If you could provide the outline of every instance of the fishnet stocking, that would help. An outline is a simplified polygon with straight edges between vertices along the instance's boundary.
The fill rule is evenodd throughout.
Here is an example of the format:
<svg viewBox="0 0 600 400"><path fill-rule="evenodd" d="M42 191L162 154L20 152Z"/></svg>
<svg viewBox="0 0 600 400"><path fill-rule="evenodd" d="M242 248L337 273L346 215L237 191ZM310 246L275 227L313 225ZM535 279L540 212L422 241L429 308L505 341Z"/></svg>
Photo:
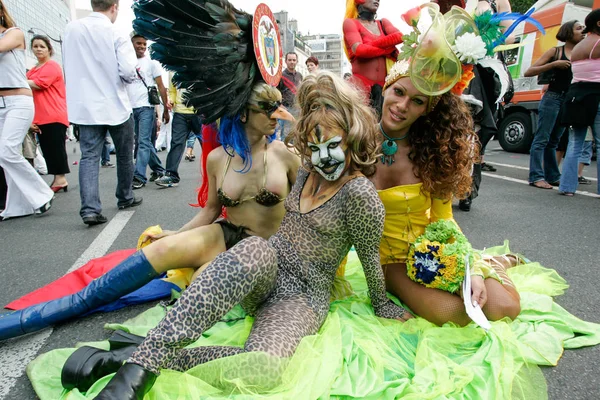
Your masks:
<svg viewBox="0 0 600 400"><path fill-rule="evenodd" d="M453 322L461 326L467 325L471 320L466 314L463 301L459 295L436 289L428 288L410 279L407 274L405 263L383 265L388 291L395 295L415 313L433 323L440 326L447 322ZM512 282L506 274L504 264L512 266L518 261L514 258L508 258L509 262L500 256L496 262L490 260L490 263L503 280L504 285L493 279L486 279L487 301L483 308L484 313L491 320L496 320L506 317L513 319L520 313L520 298Z"/></svg>

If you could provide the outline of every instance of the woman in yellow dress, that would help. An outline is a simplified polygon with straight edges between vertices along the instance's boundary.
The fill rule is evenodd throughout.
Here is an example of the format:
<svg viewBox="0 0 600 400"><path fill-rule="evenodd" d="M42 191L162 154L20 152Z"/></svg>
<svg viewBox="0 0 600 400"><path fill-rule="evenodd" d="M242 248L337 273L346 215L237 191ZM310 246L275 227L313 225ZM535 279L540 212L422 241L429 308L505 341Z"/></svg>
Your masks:
<svg viewBox="0 0 600 400"><path fill-rule="evenodd" d="M424 10L432 13L433 25L413 49L401 53L406 56L395 64L386 79L381 121L378 128L382 135L382 156L375 175L371 178L386 209L385 227L380 246L380 255L388 291L394 294L416 314L438 325L451 321L463 326L470 322L463 301L458 294L425 286L408 278L406 263L410 245L425 232L426 225L439 220L453 220L452 198L465 198L470 191L472 162L476 157L476 138L469 110L458 95L472 77L472 65L477 61L475 57L463 59L456 55L458 47L443 47L446 41L439 40L442 30L435 28L452 23L450 18L443 20L433 6ZM516 318L520 311L519 294L504 271L518 260L513 255L476 262L472 272L472 301L480 306L489 320L497 320L505 317ZM486 44L473 40L470 49ZM463 45L463 55L468 52Z"/></svg>

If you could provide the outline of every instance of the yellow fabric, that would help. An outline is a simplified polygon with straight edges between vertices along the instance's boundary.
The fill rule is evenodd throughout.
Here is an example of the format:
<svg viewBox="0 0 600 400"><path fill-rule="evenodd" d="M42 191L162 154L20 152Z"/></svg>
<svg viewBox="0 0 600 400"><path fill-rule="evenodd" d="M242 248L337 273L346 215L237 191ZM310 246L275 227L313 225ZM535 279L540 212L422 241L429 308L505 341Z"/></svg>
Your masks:
<svg viewBox="0 0 600 400"><path fill-rule="evenodd" d="M452 210L452 201L432 197L429 193L422 190L422 183L398 186L378 191L379 196L383 203L386 211L383 235L380 244L380 257L382 265L405 262L408 254L410 244L414 242L417 237L423 234L427 225L438 220L450 220L455 223ZM472 267L472 275L479 275L485 278L493 278L502 283L501 279L487 261L476 255L476 261Z"/></svg>
<svg viewBox="0 0 600 400"><path fill-rule="evenodd" d="M183 290L191 283L192 279L195 269L191 268L183 268L181 269L176 269L167 271L167 275L164 279L163 277L162 280L175 284ZM161 233L162 229L159 224L148 228L142 233L138 239L137 246L137 250L141 249L152 243L148 235L153 235Z"/></svg>
<svg viewBox="0 0 600 400"><path fill-rule="evenodd" d="M147 235L153 235L158 234L162 232L162 229L159 224L154 226L149 227L139 236L136 248L139 250L143 248L152 243L150 237Z"/></svg>
<svg viewBox="0 0 600 400"><path fill-rule="evenodd" d="M432 205L432 200L429 193L422 191L422 183L398 186L378 191L379 196L383 203L386 211L383 236L380 243L380 256L382 265L405 262L409 249L409 245L419 236L424 233L425 228L432 220L430 216ZM452 219L451 203L449 201L449 210L444 210L443 205L436 205L435 212L436 220L444 216L448 219Z"/></svg>
<svg viewBox="0 0 600 400"><path fill-rule="evenodd" d="M388 58L386 58L386 70L387 74L389 74L391 69L394 65L396 61L392 59Z"/></svg>
<svg viewBox="0 0 600 400"><path fill-rule="evenodd" d="M339 266L336 272L336 276L343 277L345 276L345 269L348 259L348 255L346 255L346 256L342 261Z"/></svg>
<svg viewBox="0 0 600 400"><path fill-rule="evenodd" d="M183 97L184 89L178 89L173 85L172 80L172 73L169 76L169 83L168 94L169 100L173 103L173 107L172 111L175 113L188 114L195 114L193 107L186 107L184 103Z"/></svg>

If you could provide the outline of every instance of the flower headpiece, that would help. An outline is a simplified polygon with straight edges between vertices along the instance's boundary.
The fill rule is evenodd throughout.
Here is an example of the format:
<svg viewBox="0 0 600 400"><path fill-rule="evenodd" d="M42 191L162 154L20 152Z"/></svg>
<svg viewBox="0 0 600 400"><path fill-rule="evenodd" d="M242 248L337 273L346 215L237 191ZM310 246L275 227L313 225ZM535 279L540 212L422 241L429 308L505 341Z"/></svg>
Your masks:
<svg viewBox="0 0 600 400"><path fill-rule="evenodd" d="M491 14L487 12L473 18L464 9L454 6L445 15L441 14L438 4L427 3L410 10L401 16L405 22L413 28L413 32L405 36L397 64L386 78L384 90L400 78L410 76L412 82L417 89L428 96L437 96L450 91L460 96L474 76L473 65L492 55L519 23L526 21L534 24L542 31L544 30L531 16L532 10L526 14L510 13ZM501 31L500 22L509 19L516 21L505 32Z"/></svg>

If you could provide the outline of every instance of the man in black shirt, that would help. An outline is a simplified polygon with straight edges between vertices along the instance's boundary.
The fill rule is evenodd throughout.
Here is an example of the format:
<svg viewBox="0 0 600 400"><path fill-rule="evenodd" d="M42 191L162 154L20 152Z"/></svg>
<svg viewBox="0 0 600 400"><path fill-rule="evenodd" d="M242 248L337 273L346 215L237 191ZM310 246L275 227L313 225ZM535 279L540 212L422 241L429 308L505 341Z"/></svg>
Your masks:
<svg viewBox="0 0 600 400"><path fill-rule="evenodd" d="M296 52L290 52L286 54L286 69L283 70L281 80L278 86L278 88L282 94L282 103L295 118L299 115L299 111L295 105L295 98L297 90L303 78L301 74L296 71L296 65L298 60ZM281 140L284 140L291 128L291 124L289 121L279 120L279 136Z"/></svg>

